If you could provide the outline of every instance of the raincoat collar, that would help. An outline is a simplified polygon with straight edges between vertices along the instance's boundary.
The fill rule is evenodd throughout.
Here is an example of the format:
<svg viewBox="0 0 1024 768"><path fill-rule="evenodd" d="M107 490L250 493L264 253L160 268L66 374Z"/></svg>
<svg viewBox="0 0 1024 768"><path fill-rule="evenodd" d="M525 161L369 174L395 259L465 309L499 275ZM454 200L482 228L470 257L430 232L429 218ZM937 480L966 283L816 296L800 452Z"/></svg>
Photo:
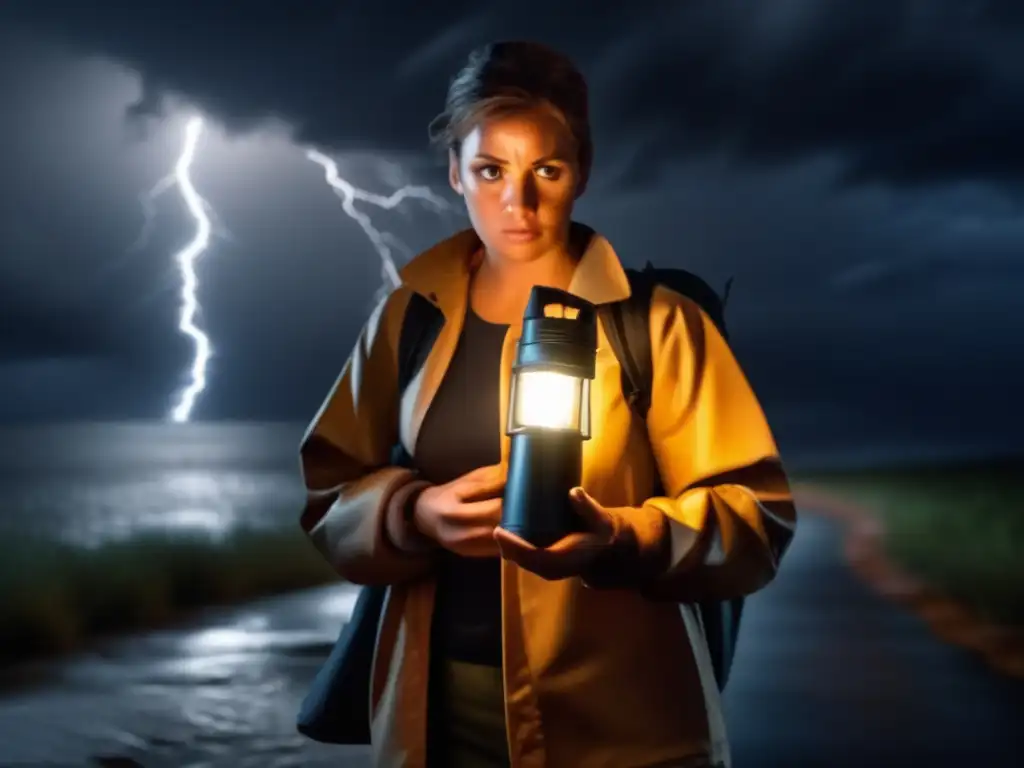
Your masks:
<svg viewBox="0 0 1024 768"><path fill-rule="evenodd" d="M470 277L480 258L481 242L474 229L466 229L442 241L413 259L399 273L404 285L428 299L447 316L450 311L463 307ZM619 301L630 297L630 287L626 274L618 257L608 240L585 225L573 222L576 233L587 239L588 244L571 280L569 291L579 297L598 305Z"/></svg>

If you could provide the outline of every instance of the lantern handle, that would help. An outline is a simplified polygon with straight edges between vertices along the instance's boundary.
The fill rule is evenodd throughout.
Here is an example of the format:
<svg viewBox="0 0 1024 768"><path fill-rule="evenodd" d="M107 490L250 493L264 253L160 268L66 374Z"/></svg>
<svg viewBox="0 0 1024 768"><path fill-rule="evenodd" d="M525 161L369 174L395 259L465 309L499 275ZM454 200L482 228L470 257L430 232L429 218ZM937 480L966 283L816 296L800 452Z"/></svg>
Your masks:
<svg viewBox="0 0 1024 768"><path fill-rule="evenodd" d="M545 307L554 304L577 310L580 315L580 319L585 321L595 314L595 306L590 302L567 291L547 286L534 286L531 293L523 319L536 319L544 317Z"/></svg>

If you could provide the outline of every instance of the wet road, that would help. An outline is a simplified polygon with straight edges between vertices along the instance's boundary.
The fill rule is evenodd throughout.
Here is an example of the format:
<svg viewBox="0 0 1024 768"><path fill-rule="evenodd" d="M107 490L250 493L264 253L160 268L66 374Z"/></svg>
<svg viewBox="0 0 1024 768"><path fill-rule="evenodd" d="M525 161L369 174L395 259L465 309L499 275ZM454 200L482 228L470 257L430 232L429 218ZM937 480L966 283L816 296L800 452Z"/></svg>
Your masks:
<svg viewBox="0 0 1024 768"><path fill-rule="evenodd" d="M1024 686L995 676L967 654L936 642L919 621L872 595L846 571L840 560L838 534L832 524L807 514L776 583L749 601L740 648L726 700L735 766L862 768L866 766L1024 766ZM294 733L294 713L306 686L351 605L352 589L334 587L257 603L232 612L215 612L191 629L154 633L118 642L101 653L71 660L45 670L45 678L0 696L0 766L83 766L96 756L123 756L149 768L282 768L286 766L367 766L365 751L315 745Z"/></svg>
<svg viewBox="0 0 1024 768"><path fill-rule="evenodd" d="M848 768L918 766L982 767L1024 765L1024 684L995 675L971 654L938 641L920 620L869 592L841 562L839 530L831 522L806 514L801 518L799 532L774 585L749 599L726 702L735 766Z"/></svg>
<svg viewBox="0 0 1024 768"><path fill-rule="evenodd" d="M112 644L104 653L76 659L46 671L45 680L0 697L0 766L97 766L96 757L131 759L148 768L271 768L369 765L363 750L318 745L298 735L294 727L295 712L309 682L351 610L355 590L345 586L314 590L263 601L230 612L216 611L191 629L153 633Z"/></svg>

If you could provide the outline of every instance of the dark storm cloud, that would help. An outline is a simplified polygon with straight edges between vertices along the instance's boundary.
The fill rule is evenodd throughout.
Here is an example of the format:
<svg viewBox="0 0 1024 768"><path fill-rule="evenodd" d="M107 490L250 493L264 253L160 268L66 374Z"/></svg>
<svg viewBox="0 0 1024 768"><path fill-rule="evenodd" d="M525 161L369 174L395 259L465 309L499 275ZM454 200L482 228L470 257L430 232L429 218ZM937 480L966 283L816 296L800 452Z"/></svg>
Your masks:
<svg viewBox="0 0 1024 768"><path fill-rule="evenodd" d="M385 163L397 163L403 181L422 180L413 155L426 149L426 125L442 106L445 84L471 47L489 39L525 37L552 42L580 61L592 84L599 173L578 214L606 234L627 263L684 264L719 286L736 275L729 311L736 346L785 448L880 444L994 444L1019 438L1014 397L1024 378L1015 356L1024 317L1019 310L1021 202L1009 195L1021 174L1021 10L1010 4L875 0L673 0L600 5L596 0L529 0L517 4L247 0L28 1L0 3L0 148L9 148L0 195L0 418L159 416L183 382L193 349L177 330L180 284L171 259L193 230L176 194L161 200L151 247L128 258L122 255L142 224L136 196L165 174L180 150L183 101L241 134L265 120L286 122L299 140L344 153L347 175L377 192L398 184ZM216 350L197 418L309 418L334 379L380 284L374 251L325 188L322 172L276 129L227 139L212 127L194 168L196 185L237 240L216 242L202 265L202 324ZM463 223L416 210L375 218L418 251ZM168 93L167 120L124 124L121 117L139 82L127 69L141 72L145 86L130 114L160 114Z"/></svg>
<svg viewBox="0 0 1024 768"><path fill-rule="evenodd" d="M114 323L105 322L108 318L99 317L101 313L76 310L58 311L34 298L27 300L24 292L5 290L0 301L0 326L4 331L0 336L0 358L4 363L66 358L114 357L124 350L123 335Z"/></svg>
<svg viewBox="0 0 1024 768"><path fill-rule="evenodd" d="M470 47L486 40L522 36L553 42L574 56L591 76L600 158L619 177L646 181L669 158L717 150L746 162L771 163L831 152L846 159L845 178L916 182L970 178L1003 181L1019 178L1024 170L1024 115L1018 96L1024 89L1024 61L1019 54L1024 22L1018 1L938 3L927 0L726 0L596 3L592 0L483 5L477 2L260 2L161 1L104 3L103 12L76 0L37 0L0 5L0 14L74 46L120 60L144 74L145 92L135 112L158 110L165 93L180 93L237 129L273 116L294 125L301 139L338 149L419 150L425 145L425 125L440 108L445 82Z"/></svg>

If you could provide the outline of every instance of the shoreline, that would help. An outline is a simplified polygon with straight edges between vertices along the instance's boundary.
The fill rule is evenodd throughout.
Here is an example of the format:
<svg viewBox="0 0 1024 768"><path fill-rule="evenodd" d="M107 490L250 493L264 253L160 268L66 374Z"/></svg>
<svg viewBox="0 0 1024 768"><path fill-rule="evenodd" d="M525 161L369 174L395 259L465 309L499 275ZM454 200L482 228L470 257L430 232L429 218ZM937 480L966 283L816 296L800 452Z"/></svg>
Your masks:
<svg viewBox="0 0 1024 768"><path fill-rule="evenodd" d="M811 514L819 514L840 524L843 529L843 555L848 566L878 595L898 603L922 620L940 640L979 654L990 667L1001 674L1024 680L1024 629L995 623L984 618L963 602L949 597L893 560L885 549L885 525L880 515L865 504L858 503L814 484L794 483L794 495L798 508L806 507Z"/></svg>

